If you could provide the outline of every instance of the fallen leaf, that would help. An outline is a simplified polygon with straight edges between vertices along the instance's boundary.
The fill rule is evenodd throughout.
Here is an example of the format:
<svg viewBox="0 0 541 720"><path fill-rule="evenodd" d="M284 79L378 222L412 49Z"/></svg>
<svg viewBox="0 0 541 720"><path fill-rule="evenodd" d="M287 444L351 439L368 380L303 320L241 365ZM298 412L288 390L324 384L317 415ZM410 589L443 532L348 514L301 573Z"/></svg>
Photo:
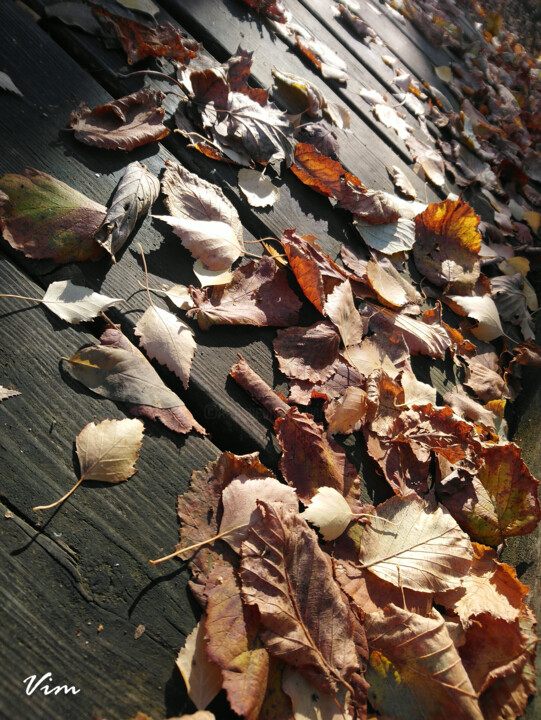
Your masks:
<svg viewBox="0 0 541 720"><path fill-rule="evenodd" d="M498 400L504 398L510 398L511 394L504 379L500 373L500 368L498 362L498 356L493 352L486 352L484 353L479 353L471 358L466 358L465 374L464 385L469 388L485 403L494 400Z"/></svg>
<svg viewBox="0 0 541 720"><path fill-rule="evenodd" d="M152 27L128 18L117 16L100 7L94 7L93 12L103 26L114 30L127 56L128 64L132 65L148 57L166 57L184 64L192 58L196 57L202 46L194 40L182 36L179 30L172 23L168 22Z"/></svg>
<svg viewBox="0 0 541 720"><path fill-rule="evenodd" d="M20 97L24 97L22 93L16 86L8 74L4 72L0 71L0 89L5 91L10 92Z"/></svg>
<svg viewBox="0 0 541 720"><path fill-rule="evenodd" d="M184 310L194 307L194 305L190 295L188 287L183 285L175 285L164 291L167 298L177 307Z"/></svg>
<svg viewBox="0 0 541 720"><path fill-rule="evenodd" d="M116 190L101 229L96 236L96 241L109 252L114 261L115 255L126 242L139 219L146 214L159 195L160 185L158 178L148 171L144 165L136 161L128 166Z"/></svg>
<svg viewBox="0 0 541 720"><path fill-rule="evenodd" d="M395 338L401 335L406 343L412 354L426 354L432 357L442 357L451 343L448 333L441 323L431 323L413 318L406 314L395 312L388 308L372 306L363 310L362 314L370 319L370 326L373 331L386 333Z"/></svg>
<svg viewBox="0 0 541 720"><path fill-rule="evenodd" d="M350 128L350 114L348 110L338 103L328 102L323 93L316 85L301 77L273 68L272 73L274 80L280 94L285 100L291 113L296 114L305 112L311 117L316 117L324 113L333 124L342 129Z"/></svg>
<svg viewBox="0 0 541 720"><path fill-rule="evenodd" d="M295 34L295 39L299 48L302 52L320 71L322 76L327 79L333 79L342 83L347 83L347 66L343 60L332 50L324 43L312 37L303 37L299 34Z"/></svg>
<svg viewBox="0 0 541 720"><path fill-rule="evenodd" d="M200 283L201 287L208 287L218 285L229 285L234 279L233 273L229 269L223 270L210 270L204 266L201 260L195 260L193 267L193 271ZM188 293L190 304L182 309L187 309L194 306Z"/></svg>
<svg viewBox="0 0 541 720"><path fill-rule="evenodd" d="M174 231L181 239L184 246L210 270L227 270L244 252L242 225L235 209L219 188L187 170L178 163L168 163L162 181L162 188L165 195L165 203L172 216L156 216L173 227Z"/></svg>
<svg viewBox="0 0 541 720"><path fill-rule="evenodd" d="M447 66L435 66L434 70L437 76L443 81L447 83L451 83L453 81L454 77L451 67Z"/></svg>
<svg viewBox="0 0 541 720"><path fill-rule="evenodd" d="M191 367L196 345L193 332L190 327L177 317L166 310L151 305L147 309L134 328L134 332L140 339L140 343L145 349L148 355L173 372L178 376L186 390L188 386Z"/></svg>
<svg viewBox="0 0 541 720"><path fill-rule="evenodd" d="M339 537L345 531L352 520L356 517L344 497L335 488L324 486L316 488L316 492L307 508L300 514L307 522L317 526L322 536L325 541L331 541Z"/></svg>
<svg viewBox="0 0 541 720"><path fill-rule="evenodd" d="M367 402L365 390L359 387L351 386L346 388L343 396L333 403L328 405L325 411L325 415L328 425L327 431L330 435L341 434L349 434L359 429L367 410ZM352 360L356 362L356 357L352 355Z"/></svg>
<svg viewBox="0 0 541 720"><path fill-rule="evenodd" d="M327 321L320 321L306 328L292 327L278 331L273 346L280 370L289 377L316 382L322 382L333 374L338 355L340 337L333 325Z"/></svg>
<svg viewBox="0 0 541 720"><path fill-rule="evenodd" d="M100 24L94 15L91 7L80 2L66 2L60 1L44 7L46 18L56 18L67 25L74 26L92 35L100 35Z"/></svg>
<svg viewBox="0 0 541 720"><path fill-rule="evenodd" d="M301 303L288 284L285 270L278 267L270 257L264 255L260 261L251 261L233 271L233 281L227 286L215 286L210 293L206 290L190 289L191 294L195 307L188 311L188 317L196 318L201 328L206 329L213 325L246 325L283 327L296 324Z"/></svg>
<svg viewBox="0 0 541 720"><path fill-rule="evenodd" d="M169 129L163 125L164 109L160 106L165 96L161 91L146 87L136 92L105 104L98 106L92 110L84 103L71 114L68 124L73 130L76 139L89 145L107 149L130 151L137 147L162 139L169 134Z"/></svg>
<svg viewBox="0 0 541 720"><path fill-rule="evenodd" d="M462 720L483 720L475 692L440 614L433 609L426 618L391 604L384 609L367 615L365 624L370 652L369 665L366 678L370 685L368 696L370 702L380 713L393 717L422 717L427 720L438 720L444 716Z"/></svg>
<svg viewBox="0 0 541 720"><path fill-rule="evenodd" d="M88 288L72 284L70 280L51 282L41 302L59 317L67 322L74 324L91 320L113 305L123 301L118 298L111 298L94 292Z"/></svg>
<svg viewBox="0 0 541 720"><path fill-rule="evenodd" d="M286 415L289 411L290 407L284 400L282 396L277 393L253 370L250 367L243 357L239 354L239 361L233 365L230 371L230 376L258 403L267 411L272 419Z"/></svg>
<svg viewBox="0 0 541 720"><path fill-rule="evenodd" d="M456 414L477 424L481 424L494 429L496 417L494 413L486 407L482 406L461 389L455 389L457 390L448 392L443 395L443 401L452 408Z"/></svg>
<svg viewBox="0 0 541 720"><path fill-rule="evenodd" d="M519 272L513 275L496 277L491 279L490 283L492 291L492 296L496 305L501 320L512 323L520 327L523 336L525 340L535 340L535 329L533 321L528 309L527 298L525 291L525 279ZM533 295L536 304L538 304L534 290Z"/></svg>
<svg viewBox="0 0 541 720"><path fill-rule="evenodd" d="M414 158L420 165L422 169L431 182L440 187L445 186L445 165L442 155L425 143L411 135L404 141Z"/></svg>
<svg viewBox="0 0 541 720"><path fill-rule="evenodd" d="M329 559L318 546L317 536L298 515L297 511L285 508L279 504L269 504L261 502L258 509L259 521L251 527L248 539L243 543L240 575L244 602L259 609L262 627L261 637L269 652L297 668L306 679L324 692L335 692L339 686L347 682L358 667L357 655L350 633L351 623L348 609L333 578Z"/></svg>
<svg viewBox="0 0 541 720"><path fill-rule="evenodd" d="M0 386L0 402L11 397L17 396L22 394L18 391L12 388L5 388L7 387Z"/></svg>
<svg viewBox="0 0 541 720"><path fill-rule="evenodd" d="M410 283L401 276L389 260L385 258L377 261L373 260L368 261L366 268L367 279L375 293L379 301L383 304L394 309L400 308L409 305L410 313L412 305L421 301L420 297ZM420 307L416 306L419 313Z"/></svg>
<svg viewBox="0 0 541 720"><path fill-rule="evenodd" d="M297 143L295 147L294 164L291 165L291 169L302 182L321 194L340 200L347 196L348 186L354 186L360 194L366 190L358 178L345 170L341 163L326 156L309 143Z"/></svg>
<svg viewBox="0 0 541 720"><path fill-rule="evenodd" d="M328 296L323 307L323 312L333 323L338 330L345 348L359 344L366 333L367 329L366 323L361 318L357 309L355 308L351 286L349 280L345 280L344 282L336 286Z"/></svg>
<svg viewBox="0 0 541 720"><path fill-rule="evenodd" d="M278 188L274 186L268 177L254 170L244 168L239 171L238 178L239 187L252 207L266 207L274 205L279 198L279 192Z"/></svg>
<svg viewBox="0 0 541 720"><path fill-rule="evenodd" d="M207 654L207 644L205 638L205 615L203 614L193 631L186 637L185 645L179 652L176 660L176 664L184 680L189 697L199 710L204 710L222 688L222 674L218 666L209 660Z"/></svg>
<svg viewBox="0 0 541 720"><path fill-rule="evenodd" d="M280 482L272 477L251 479L240 476L229 483L224 489L222 494L223 514L219 529L220 534L228 532L224 539L236 552L240 554L240 546L246 538L257 507L257 501L262 500L266 502L280 502L294 510L298 510L298 499L294 489ZM235 530L236 526L245 526Z"/></svg>
<svg viewBox="0 0 541 720"><path fill-rule="evenodd" d="M478 229L480 219L466 202L445 200L441 203L435 203L428 206L426 210L415 218L416 242L413 248L413 257L418 270L436 285L441 286L453 283L455 287L468 291L472 288L480 275L479 254L481 243L481 236Z"/></svg>
<svg viewBox="0 0 541 720"><path fill-rule="evenodd" d="M368 246L382 253L391 255L399 252L408 251L414 246L415 240L415 226L412 220L403 218L399 218L396 222L392 222L383 224L366 224L358 222L355 223L356 228Z"/></svg>
<svg viewBox="0 0 541 720"><path fill-rule="evenodd" d="M423 382L419 381L413 373L408 371L403 371L401 378L401 384L404 391L404 404L408 406L417 405L424 405L429 404L436 405L436 388Z"/></svg>
<svg viewBox="0 0 541 720"><path fill-rule="evenodd" d="M218 561L214 566L208 578L205 590L207 601L205 626L207 642L206 650L208 658L220 668L223 678L223 688L226 692L231 710L247 720L257 720L266 692L269 667L269 655L257 637L259 626L259 620L252 608L243 606L240 588L234 571L230 564ZM247 482L259 482L254 480Z"/></svg>
<svg viewBox="0 0 541 720"><path fill-rule="evenodd" d="M414 200L416 197L416 192L413 186L402 170L395 166L387 166L387 171L396 188L402 195L408 199Z"/></svg>
<svg viewBox="0 0 541 720"><path fill-rule="evenodd" d="M139 456L139 451L143 440L144 424L138 419L125 419L123 420L104 420L97 425L92 422L85 426L76 439L76 447L80 465L81 479L112 483L118 483L128 480L136 471L134 465Z"/></svg>
<svg viewBox="0 0 541 720"><path fill-rule="evenodd" d="M465 314L477 321L477 326L471 328L471 331L476 337L485 342L489 342L504 334L498 311L493 299L489 295L481 296L466 296L448 295L443 298L450 306L454 310L458 309L461 314Z"/></svg>
<svg viewBox="0 0 541 720"><path fill-rule="evenodd" d="M433 506L414 495L406 498L394 497L377 506L370 524L365 527L362 538L360 552L360 567L368 570L387 582L417 591L433 593L458 587L463 576L468 573L473 556L468 536L461 530L449 512L440 506Z"/></svg>
<svg viewBox="0 0 541 720"><path fill-rule="evenodd" d="M375 335L363 338L359 348L353 348L349 350L352 359L359 373L366 378L379 371L383 371L389 378L394 379L399 374L399 370L388 353L386 349L379 341L379 335ZM391 349L394 346L390 345Z"/></svg>
<svg viewBox="0 0 541 720"><path fill-rule="evenodd" d="M520 448L511 442L506 444L482 447L476 454L481 466L468 484L452 476L443 479L439 493L440 500L475 541L488 545L495 546L503 542L505 538L527 534L535 529L539 521L541 514L537 493L538 482L531 474L521 456Z"/></svg>
<svg viewBox="0 0 541 720"><path fill-rule="evenodd" d="M276 418L274 429L283 453L280 463L280 469L286 482L295 488L301 501L306 504L312 499L319 487L326 486L332 487L353 503L359 499L359 479L356 469L347 458L343 448L331 438L328 438L322 425L315 422L311 414L301 413L293 406L285 416Z"/></svg>
<svg viewBox="0 0 541 720"><path fill-rule="evenodd" d="M320 692L317 687L310 683L299 673L288 666L284 672L282 682L283 691L291 698L294 720L342 720L344 716L343 708L349 706L350 692L344 687L339 688L336 694L330 695Z"/></svg>
<svg viewBox="0 0 541 720"><path fill-rule="evenodd" d="M15 174L4 175L0 180L0 227L6 240L13 248L23 251L28 258L50 258L60 263L88 260L96 260L102 255L102 248L94 241L94 236L101 226L106 214L106 208L46 173L26 168L23 175Z"/></svg>
<svg viewBox="0 0 541 720"><path fill-rule="evenodd" d="M372 110L377 119L385 126L395 131L400 139L404 140L410 136L413 129L399 114L394 108L386 104L377 104L373 106Z"/></svg>
<svg viewBox="0 0 541 720"><path fill-rule="evenodd" d="M241 0L247 5L259 13L278 23L286 23L288 19L288 13L285 9L281 1L282 0Z"/></svg>
<svg viewBox="0 0 541 720"><path fill-rule="evenodd" d="M376 40L377 36L376 32L365 22L362 19L356 12L352 12L353 7L341 4L338 7L339 16L345 23L348 27L352 29L359 38L368 45L371 40Z"/></svg>
<svg viewBox="0 0 541 720"><path fill-rule="evenodd" d="M159 9L155 3L150 0L117 0L118 3L128 9L136 11L144 14L149 16L153 18L159 13Z"/></svg>

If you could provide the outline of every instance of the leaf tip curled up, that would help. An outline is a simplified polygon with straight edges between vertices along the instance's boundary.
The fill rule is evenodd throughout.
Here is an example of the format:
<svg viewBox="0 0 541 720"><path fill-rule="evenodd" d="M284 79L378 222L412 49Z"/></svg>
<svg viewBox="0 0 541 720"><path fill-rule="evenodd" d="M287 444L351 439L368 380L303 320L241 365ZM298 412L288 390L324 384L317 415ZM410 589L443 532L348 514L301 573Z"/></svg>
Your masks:
<svg viewBox="0 0 541 720"><path fill-rule="evenodd" d="M325 541L332 541L344 533L354 516L349 505L343 496L335 488L324 486L317 488L316 493L307 509L300 514L306 521L317 526L322 536Z"/></svg>

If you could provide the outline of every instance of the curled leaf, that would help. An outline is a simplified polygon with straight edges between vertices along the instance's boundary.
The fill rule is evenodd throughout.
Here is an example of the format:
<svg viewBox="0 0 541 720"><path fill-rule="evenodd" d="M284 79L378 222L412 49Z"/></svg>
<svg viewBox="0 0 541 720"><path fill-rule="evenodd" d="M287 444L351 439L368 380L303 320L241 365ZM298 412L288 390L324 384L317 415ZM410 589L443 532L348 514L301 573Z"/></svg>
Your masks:
<svg viewBox="0 0 541 720"><path fill-rule="evenodd" d="M73 285L70 280L51 282L42 300L44 305L62 319L70 323L75 324L91 320L116 303L123 301L118 298L111 298L94 292L90 289L85 287Z"/></svg>
<svg viewBox="0 0 541 720"><path fill-rule="evenodd" d="M274 186L268 177L254 170L244 168L239 171L238 178L239 187L252 207L266 207L274 205L279 198L279 192L278 188Z"/></svg>

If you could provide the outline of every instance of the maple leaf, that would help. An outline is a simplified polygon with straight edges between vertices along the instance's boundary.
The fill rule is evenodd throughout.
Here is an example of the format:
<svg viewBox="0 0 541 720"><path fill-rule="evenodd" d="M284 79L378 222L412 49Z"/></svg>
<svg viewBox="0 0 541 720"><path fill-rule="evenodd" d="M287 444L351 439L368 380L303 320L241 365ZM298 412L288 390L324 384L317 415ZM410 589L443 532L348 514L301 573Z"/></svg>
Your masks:
<svg viewBox="0 0 541 720"><path fill-rule="evenodd" d="M480 219L466 202L445 200L441 203L435 203L428 206L426 210L415 217L416 242L413 248L413 255L416 266L430 281L439 286L454 283L456 288L467 290L471 289L479 277L479 252L481 245L481 236L478 229Z"/></svg>
<svg viewBox="0 0 541 720"><path fill-rule="evenodd" d="M537 493L538 482L532 475L522 459L519 447L512 443L482 447L476 456L482 463L476 475L471 478L471 482L465 483L452 476L443 480L439 499L450 511L460 524L470 535L473 539L484 544L496 546L507 537L526 534L533 531L538 524L541 514Z"/></svg>
<svg viewBox="0 0 541 720"><path fill-rule="evenodd" d="M183 384L184 388L188 387L191 366L196 347L193 331L188 325L171 313L163 309L151 305L145 312L134 328L134 333L140 337L140 343L145 349L149 356L167 367L179 377Z"/></svg>
<svg viewBox="0 0 541 720"><path fill-rule="evenodd" d="M343 600L333 578L329 559L318 546L316 535L294 510L260 502L258 522L251 526L248 538L243 544L240 576L244 603L259 608L262 628L261 638L270 653L298 669L306 678L324 692L335 692L340 684L345 685L358 666L357 654L350 634L351 626L348 607ZM265 548L265 558L260 554Z"/></svg>
<svg viewBox="0 0 541 720"><path fill-rule="evenodd" d="M148 171L144 165L136 161L128 166L117 187L101 229L97 234L95 239L111 256L115 262L115 255L126 242L140 217L146 213L158 197L160 186L158 178Z"/></svg>
<svg viewBox="0 0 541 720"><path fill-rule="evenodd" d="M248 534L249 528L257 508L257 501L262 500L266 502L281 502L285 506L298 510L298 499L294 489L281 483L273 477L263 478L246 478L241 476L231 481L224 489L222 495L223 513L219 530L220 534L227 533L224 540L239 554L241 544Z"/></svg>
<svg viewBox="0 0 541 720"><path fill-rule="evenodd" d="M276 338L273 342L274 351L281 371L289 377L316 382L324 381L333 374L338 355L340 337L333 325L327 321L320 321L306 328L293 327L278 331Z"/></svg>
<svg viewBox="0 0 541 720"><path fill-rule="evenodd" d="M195 419L179 397L164 384L159 376L140 351L131 344L115 327L107 329L100 339L101 345L85 347L67 360L72 376L95 393L116 401L127 403L131 413L153 420L157 419L174 432L185 433L195 430L201 434L206 434L205 430Z"/></svg>
<svg viewBox="0 0 541 720"><path fill-rule="evenodd" d="M165 196L165 203L172 217L164 216L157 216L172 226L186 248L210 270L225 270L244 253L242 226L236 210L219 188L187 170L178 163L168 163L162 181L162 189Z"/></svg>
<svg viewBox="0 0 541 720"><path fill-rule="evenodd" d="M33 507L34 511L52 508L67 499L84 480L91 480L115 484L126 481L136 472L134 465L139 456L139 451L143 440L144 424L138 419L125 419L123 420L105 420L97 425L92 422L85 426L76 438L76 448L80 466L80 477L76 484L61 498L50 505Z"/></svg>
<svg viewBox="0 0 541 720"><path fill-rule="evenodd" d="M221 496L225 487L237 477L252 479L273 477L272 472L259 462L258 453L240 456L229 452L224 452L213 462L208 464L204 470L192 472L190 486L187 492L177 498L177 512L180 523L180 547L187 547L207 540L217 534L221 517ZM234 557L232 551L220 541L216 541L213 547L202 546L190 561L190 569L192 576L190 588L203 608L206 604L205 588L208 576L215 562L221 557ZM224 551L229 550L229 555Z"/></svg>
<svg viewBox="0 0 541 720"><path fill-rule="evenodd" d="M222 688L222 674L218 665L210 660L207 653L207 643L205 637L205 613L193 630L187 637L183 648L179 651L176 661L176 665L183 677L188 695L198 710L204 710Z"/></svg>
<svg viewBox="0 0 541 720"><path fill-rule="evenodd" d="M482 720L483 716L480 710L475 692L440 614L434 609L426 618L391 604L384 609L366 615L365 625L370 652L369 666L365 677L369 684L368 699L380 713L394 717L422 717L428 720L436 720L444 716L451 716L457 720Z"/></svg>
<svg viewBox="0 0 541 720"><path fill-rule="evenodd" d="M0 228L5 239L13 248L23 251L28 258L50 258L59 263L88 260L96 260L102 255L102 250L94 238L106 215L106 208L46 173L26 167L24 174L6 174L0 180Z"/></svg>
<svg viewBox="0 0 541 720"><path fill-rule="evenodd" d="M195 307L188 311L188 317L196 318L201 328L206 329L215 324L225 325L287 326L296 324L301 303L288 284L285 270L281 268L268 256L263 256L260 261L251 261L235 270L230 285L214 287L210 293L206 290L197 290L191 286L190 291Z"/></svg>
<svg viewBox="0 0 541 720"><path fill-rule="evenodd" d="M67 124L73 129L75 139L89 145L107 149L130 151L137 147L162 139L169 134L169 130L163 124L164 111L161 104L165 95L160 91L146 87L131 94L96 107L92 111L84 102L71 115Z"/></svg>
<svg viewBox="0 0 541 720"><path fill-rule="evenodd" d="M347 274L326 255L322 252L320 247L311 236L298 236L294 230L285 230L280 241L287 255L289 265L305 295L315 306L323 314L323 307L328 294L340 283L345 281Z"/></svg>
<svg viewBox="0 0 541 720"><path fill-rule="evenodd" d="M455 588L460 585L462 577L468 573L473 556L468 536L462 532L449 512L440 506L433 506L415 495L404 498L394 497L377 506L370 524L365 528L362 536L359 561L361 569L366 569L392 584L423 592L434 592Z"/></svg>
<svg viewBox="0 0 541 720"><path fill-rule="evenodd" d="M150 27L142 23L126 18L121 18L100 7L94 7L93 11L102 26L106 28L112 28L120 41L127 56L128 64L134 64L148 57L166 57L184 64L190 59L195 57L202 48L200 44L193 40L182 36L179 30L168 21L155 27Z"/></svg>
<svg viewBox="0 0 541 720"><path fill-rule="evenodd" d="M207 601L205 626L208 643L206 649L209 659L218 665L223 677L223 684L232 710L247 720L257 720L266 692L269 667L269 655L258 639L259 620L253 608L244 606L242 601L240 588L233 569L229 564L217 561L208 578L205 590Z"/></svg>
<svg viewBox="0 0 541 720"><path fill-rule="evenodd" d="M299 497L304 503L310 501L319 487L326 486L332 487L345 496L350 503L356 502L359 496L359 479L355 467L349 462L342 447L331 438L328 438L322 425L315 422L310 414L300 412L294 407L283 417L278 417L275 422L274 429L283 453L280 463L280 469L285 480L296 489Z"/></svg>

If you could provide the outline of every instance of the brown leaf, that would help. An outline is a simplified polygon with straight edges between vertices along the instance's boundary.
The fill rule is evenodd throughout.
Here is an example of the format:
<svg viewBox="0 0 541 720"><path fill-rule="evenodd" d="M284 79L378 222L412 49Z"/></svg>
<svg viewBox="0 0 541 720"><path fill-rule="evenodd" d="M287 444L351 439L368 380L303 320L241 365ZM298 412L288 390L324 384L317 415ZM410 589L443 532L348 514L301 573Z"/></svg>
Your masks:
<svg viewBox="0 0 541 720"><path fill-rule="evenodd" d="M415 218L417 240L413 248L413 257L418 270L432 282L440 287L455 282L455 287L468 291L473 287L480 274L479 255L481 244L481 236L478 229L480 219L466 202L445 200L441 203L430 204L427 209Z"/></svg>
<svg viewBox="0 0 541 720"><path fill-rule="evenodd" d="M98 106L92 110L84 103L71 114L68 124L73 130L76 139L89 145L109 149L129 151L148 143L160 140L169 134L169 129L163 125L164 110L161 106L164 96L163 92L145 87L136 92L105 104Z"/></svg>
<svg viewBox="0 0 541 720"><path fill-rule="evenodd" d="M209 660L217 664L223 674L223 684L231 709L246 720L257 720L265 695L269 666L269 656L258 640L257 635L259 624L257 615L252 608L243 606L240 589L233 569L229 564L218 561L210 572L205 589L207 600L205 628L208 641L206 650Z"/></svg>
<svg viewBox="0 0 541 720"><path fill-rule="evenodd" d="M226 64L227 70L227 76L230 89L235 92L240 92L245 94L263 107L268 102L269 96L267 91L261 88L253 88L249 86L248 81L251 71L253 52L246 51L239 45L234 56L230 57Z"/></svg>
<svg viewBox="0 0 541 720"><path fill-rule="evenodd" d="M474 556L469 574L464 577L460 588L441 593L435 598L436 602L457 615L466 629L476 622L475 617L488 612L494 618L512 622L518 618L529 588L521 583L517 577L515 569L507 564L498 562L496 551L473 542Z"/></svg>
<svg viewBox="0 0 541 720"><path fill-rule="evenodd" d="M302 381L296 380L290 382L290 393L289 397L290 401L296 404L307 405L312 398L320 398L328 400L341 397L349 386L359 387L361 383L361 378L358 371L340 355L338 360L329 379L322 382L314 384L309 381Z"/></svg>
<svg viewBox="0 0 541 720"><path fill-rule="evenodd" d="M339 434L350 434L360 429L362 419L364 418L367 408L366 391L359 387L348 387L342 397L333 404L329 404L325 410L325 415L328 425L328 432L330 435Z"/></svg>
<svg viewBox="0 0 541 720"><path fill-rule="evenodd" d="M106 215L106 208L46 173L26 168L23 175L7 174L0 179L0 225L4 238L13 248L23 251L26 256L39 259L50 258L59 263L89 260L97 260L102 254L102 250L94 238Z"/></svg>
<svg viewBox="0 0 541 720"><path fill-rule="evenodd" d="M433 593L459 586L463 576L468 573L473 556L469 539L460 529L450 513L440 506L433 506L415 495L405 498L393 497L377 507L370 524L365 528L362 536L359 560L361 569L367 569L389 583L416 591Z"/></svg>
<svg viewBox="0 0 541 720"><path fill-rule="evenodd" d="M280 23L286 23L288 18L288 14L280 0L241 0L247 5L257 12L270 19Z"/></svg>
<svg viewBox="0 0 541 720"><path fill-rule="evenodd" d="M348 460L340 445L327 436L322 425L315 422L310 414L301 413L295 408L291 408L287 415L276 420L274 428L283 453L280 463L280 469L287 482L295 488L300 499L306 503L312 498L319 487L326 486L332 487L344 495L350 504L359 499L359 479L355 468Z"/></svg>
<svg viewBox="0 0 541 720"><path fill-rule="evenodd" d="M480 448L477 457L482 464L477 474L472 477L471 482L464 482L452 476L444 480L439 495L442 502L474 540L483 544L495 546L503 542L506 537L527 534L535 529L541 516L537 492L538 482L531 474L521 456L520 448L511 442L503 445L487 446Z"/></svg>
<svg viewBox="0 0 541 720"><path fill-rule="evenodd" d="M323 312L331 320L338 330L345 348L359 344L363 336L367 331L367 321L361 318L357 309L355 308L351 286L349 280L345 280L334 288L328 295L323 308Z"/></svg>
<svg viewBox="0 0 541 720"><path fill-rule="evenodd" d="M168 162L162 181L162 190L165 196L165 204L173 218L179 221L175 226L173 219L160 218L172 224L176 232L193 257L198 258L211 270L222 270L228 268L244 251L242 226L237 211L224 195L221 189L188 170L178 163Z"/></svg>
<svg viewBox="0 0 541 720"><path fill-rule="evenodd" d="M338 355L340 337L333 325L327 321L320 321L306 328L300 327L293 327L278 331L273 346L280 370L289 377L314 382L323 382L333 374Z"/></svg>
<svg viewBox="0 0 541 720"><path fill-rule="evenodd" d="M187 492L177 498L177 512L180 523L180 540L179 547L185 547L205 541L217 534L222 513L221 508L221 498L223 490L231 481L240 476L251 479L273 477L272 472L262 465L256 453L241 456L228 452L220 454L217 460L207 465L204 470L192 472L190 486ZM235 554L221 541L216 541L213 545L200 548L190 561L190 570L192 575L191 588L195 596L202 606L206 606L206 597L204 593L207 578L215 562L222 556L233 559Z"/></svg>
<svg viewBox="0 0 541 720"><path fill-rule="evenodd" d="M474 357L466 359L465 378L464 385L472 390L483 402L487 402L504 398L510 398L511 394L504 379L500 375L497 355L492 352L486 352L474 356Z"/></svg>
<svg viewBox="0 0 541 720"><path fill-rule="evenodd" d="M420 165L422 169L431 182L440 187L445 186L445 167L443 157L440 153L432 148L427 144L410 135L405 141L407 146L414 158Z"/></svg>
<svg viewBox="0 0 541 720"><path fill-rule="evenodd" d="M298 114L305 112L311 117L319 117L322 112L326 114L330 121L341 128L350 128L350 114L346 108L336 103L328 102L321 90L311 82L303 78L272 67L272 76L280 94L285 100L291 113Z"/></svg>
<svg viewBox="0 0 541 720"><path fill-rule="evenodd" d="M388 308L371 306L362 309L362 316L370 318L370 327L374 332L387 334L393 340L398 337L402 336L412 354L425 354L431 357L441 357L445 354L445 350L452 344L449 335L442 324L415 319L406 314L394 312Z"/></svg>
<svg viewBox="0 0 541 720"><path fill-rule="evenodd" d="M85 426L76 438L76 448L80 466L81 478L102 482L117 483L128 480L136 471L134 466L139 454L143 438L144 426L140 420L134 419L104 420L97 425L92 422Z"/></svg>
<svg viewBox="0 0 541 720"><path fill-rule="evenodd" d="M273 419L283 416L289 412L290 406L254 371L250 367L243 357L239 355L239 361L233 365L230 371L231 376L253 399L264 407Z"/></svg>
<svg viewBox="0 0 541 720"><path fill-rule="evenodd" d="M422 717L426 720L439 720L443 717L452 717L456 720L484 720L474 690L440 614L435 609L425 618L391 604L383 610L368 614L365 623L370 653L369 666L366 677L370 685L368 696L370 702L380 713L394 717Z"/></svg>
<svg viewBox="0 0 541 720"><path fill-rule="evenodd" d="M373 260L368 261L366 268L367 279L375 293L379 301L383 304L394 309L403 307L409 305L409 314L415 314L416 309L420 313L420 307L412 305L421 302L421 297L415 290L412 285L405 280L397 271L389 260L382 259L377 261Z"/></svg>
<svg viewBox="0 0 541 720"><path fill-rule="evenodd" d="M257 606L261 615L262 639L270 653L298 668L305 678L325 692L336 692L339 686L345 684L358 667L357 655L351 636L351 622L348 609L333 578L329 559L318 546L316 535L299 516L296 511L284 508L279 504L271 505L262 502L259 507L260 521L251 528L249 537L242 546L241 577L243 599L246 604Z"/></svg>
<svg viewBox="0 0 541 720"><path fill-rule="evenodd" d="M153 28L137 21L115 15L100 7L94 7L93 11L102 26L106 28L112 28L120 41L124 50L127 54L128 64L132 65L148 57L166 57L184 64L190 59L195 57L202 48L200 44L193 40L183 37L179 30L168 21Z"/></svg>
<svg viewBox="0 0 541 720"><path fill-rule="evenodd" d="M291 699L294 715L297 720L344 720L344 708L349 705L350 693L344 686L340 687L335 695L330 695L320 692L316 686L309 682L298 672L287 666L284 672L282 683L283 690Z"/></svg>
<svg viewBox="0 0 541 720"><path fill-rule="evenodd" d="M295 149L295 162L291 165L291 169L302 182L321 194L340 200L348 196L348 186L354 187L360 194L366 190L359 179L345 170L341 163L326 156L309 143L297 143Z"/></svg>
<svg viewBox="0 0 541 720"><path fill-rule="evenodd" d="M201 328L206 329L213 325L246 325L283 327L297 324L301 303L288 284L285 270L281 268L268 256L263 256L260 261L251 261L234 270L232 283L225 286L215 286L211 291L201 290L191 287L190 291L195 307L188 311L188 316L196 318Z"/></svg>
<svg viewBox="0 0 541 720"><path fill-rule="evenodd" d="M205 638L205 614L193 630L186 638L185 645L179 652L176 660L176 664L184 680L188 695L194 704L200 711L204 710L222 688L222 675L218 666L209 660L207 653L207 644Z"/></svg>
<svg viewBox="0 0 541 720"><path fill-rule="evenodd" d="M312 236L298 236L294 230L286 230L280 241L287 255L289 265L305 295L321 313L328 295L336 286L347 278L347 274L326 255L322 252Z"/></svg>

